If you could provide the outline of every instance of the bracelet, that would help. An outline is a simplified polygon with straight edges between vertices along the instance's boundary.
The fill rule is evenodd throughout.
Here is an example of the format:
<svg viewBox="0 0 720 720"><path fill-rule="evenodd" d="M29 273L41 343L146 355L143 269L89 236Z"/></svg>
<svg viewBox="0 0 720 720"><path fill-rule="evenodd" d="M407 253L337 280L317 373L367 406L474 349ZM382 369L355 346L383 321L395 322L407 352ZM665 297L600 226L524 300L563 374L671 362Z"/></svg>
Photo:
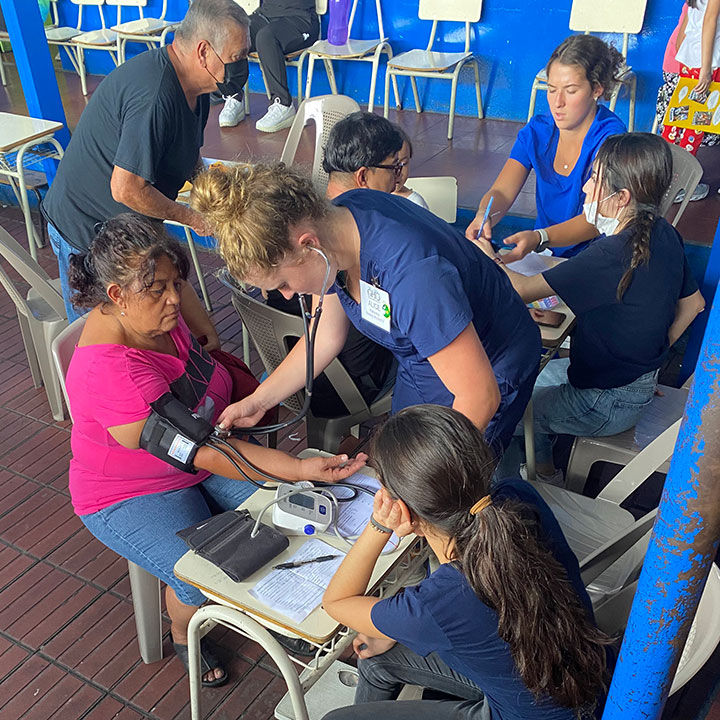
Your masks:
<svg viewBox="0 0 720 720"><path fill-rule="evenodd" d="M540 235L540 240L534 251L538 253L544 251L550 244L550 240L546 229L541 228L534 231Z"/></svg>
<svg viewBox="0 0 720 720"><path fill-rule="evenodd" d="M378 532L386 534L392 534L393 530L379 523L374 517L374 515L371 515L370 520L370 524L373 529Z"/></svg>

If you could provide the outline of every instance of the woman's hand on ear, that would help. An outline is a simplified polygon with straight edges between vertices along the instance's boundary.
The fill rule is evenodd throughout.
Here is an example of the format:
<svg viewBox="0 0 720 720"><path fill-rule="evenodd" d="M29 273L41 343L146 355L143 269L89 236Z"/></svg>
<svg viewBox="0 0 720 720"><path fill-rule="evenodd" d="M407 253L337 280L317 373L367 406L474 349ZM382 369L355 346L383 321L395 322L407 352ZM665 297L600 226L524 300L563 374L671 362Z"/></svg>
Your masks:
<svg viewBox="0 0 720 720"><path fill-rule="evenodd" d="M373 516L377 522L394 531L400 538L415 532L415 530L410 512L405 503L401 500L394 500L385 488L381 488L376 494L374 499Z"/></svg>

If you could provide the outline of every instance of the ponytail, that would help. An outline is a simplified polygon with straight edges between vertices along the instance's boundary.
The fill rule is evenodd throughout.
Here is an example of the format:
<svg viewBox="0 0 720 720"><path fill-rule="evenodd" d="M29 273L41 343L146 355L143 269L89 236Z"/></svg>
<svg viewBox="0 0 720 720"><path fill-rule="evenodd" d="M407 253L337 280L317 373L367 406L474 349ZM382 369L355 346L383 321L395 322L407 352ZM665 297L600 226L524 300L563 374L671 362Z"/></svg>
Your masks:
<svg viewBox="0 0 720 720"><path fill-rule="evenodd" d="M384 486L393 497L403 499L412 514L450 539L453 559L477 596L498 614L498 635L507 643L519 673L528 689L539 699L549 696L559 705L585 712L592 707L605 687L605 646L613 641L596 628L568 578L567 572L541 540L539 516L533 507L522 503L490 496L489 489L496 461L481 432L465 416L450 408L431 405L420 405L406 408L388 420L376 435L370 455Z"/></svg>
<svg viewBox="0 0 720 720"><path fill-rule="evenodd" d="M648 263L650 259L650 242L652 229L657 217L655 208L638 208L635 213L632 222L630 238L628 243L631 249L631 256L630 263L617 286L617 301L621 301L631 281L635 270L639 267Z"/></svg>

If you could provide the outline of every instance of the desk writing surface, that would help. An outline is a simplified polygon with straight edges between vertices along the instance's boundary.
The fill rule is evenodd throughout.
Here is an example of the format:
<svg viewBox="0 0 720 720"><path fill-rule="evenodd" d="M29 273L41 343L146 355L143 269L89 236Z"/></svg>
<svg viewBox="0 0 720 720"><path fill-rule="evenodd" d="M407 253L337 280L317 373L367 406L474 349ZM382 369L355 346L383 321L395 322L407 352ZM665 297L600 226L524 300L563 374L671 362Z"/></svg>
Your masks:
<svg viewBox="0 0 720 720"><path fill-rule="evenodd" d="M7 152L25 143L54 133L62 128L63 124L59 122L27 117L11 113L0 112L0 152Z"/></svg>
<svg viewBox="0 0 720 720"><path fill-rule="evenodd" d="M303 638L320 643L324 642L337 632L341 625L331 618L318 606L303 622L299 624L260 602L250 594L249 590L277 564L287 561L308 540L308 536L289 536L289 547L264 567L242 582L235 582L216 566L190 550L176 562L174 570L177 577L200 589L214 599L246 611L255 618L284 628ZM414 535L402 539L398 550L381 556L374 569L369 586L373 588L381 581L417 540ZM262 507L274 497L274 491L258 490L237 509L248 509L255 519ZM346 553L350 547L334 535L321 534L314 536ZM268 508L263 517L263 523L271 524L272 508ZM371 474L365 468L363 474Z"/></svg>

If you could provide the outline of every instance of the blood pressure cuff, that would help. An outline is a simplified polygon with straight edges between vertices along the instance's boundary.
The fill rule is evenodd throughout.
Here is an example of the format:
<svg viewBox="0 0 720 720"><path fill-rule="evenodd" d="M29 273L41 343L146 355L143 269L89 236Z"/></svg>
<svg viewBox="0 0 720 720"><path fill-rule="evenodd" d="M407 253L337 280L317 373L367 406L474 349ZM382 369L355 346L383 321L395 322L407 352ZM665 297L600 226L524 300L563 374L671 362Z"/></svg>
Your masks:
<svg viewBox="0 0 720 720"><path fill-rule="evenodd" d="M192 550L221 569L234 581L241 582L258 570L290 546L288 538L276 529L260 523L258 533L254 539L250 534L256 522L247 510L234 510L221 513L176 533Z"/></svg>
<svg viewBox="0 0 720 720"><path fill-rule="evenodd" d="M150 404L151 413L146 422L138 446L156 457L183 471L195 474L197 470L192 463L200 446L205 444L213 431L213 426L190 410L169 391Z"/></svg>

